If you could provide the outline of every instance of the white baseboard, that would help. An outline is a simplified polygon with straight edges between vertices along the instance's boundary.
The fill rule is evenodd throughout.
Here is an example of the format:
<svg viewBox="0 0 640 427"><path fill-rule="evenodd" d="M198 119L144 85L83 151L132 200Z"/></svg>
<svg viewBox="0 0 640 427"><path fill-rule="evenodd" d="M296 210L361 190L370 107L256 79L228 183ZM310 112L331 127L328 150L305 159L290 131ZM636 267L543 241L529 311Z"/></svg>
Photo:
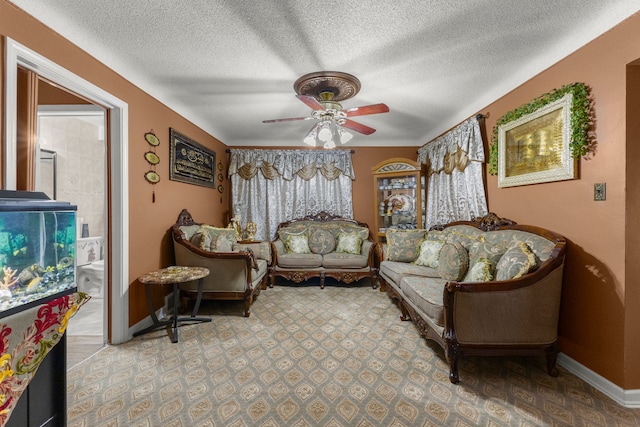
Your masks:
<svg viewBox="0 0 640 427"><path fill-rule="evenodd" d="M147 316L138 322L129 329L129 333L130 335L129 339L133 339L133 334L154 324L150 315ZM159 309L155 311L156 317L160 320L164 319L167 315L167 311L166 306L164 306L159 308Z"/></svg>
<svg viewBox="0 0 640 427"><path fill-rule="evenodd" d="M627 408L640 408L640 390L625 390L564 354L560 353L558 356L558 364L570 372L586 382L619 404Z"/></svg>

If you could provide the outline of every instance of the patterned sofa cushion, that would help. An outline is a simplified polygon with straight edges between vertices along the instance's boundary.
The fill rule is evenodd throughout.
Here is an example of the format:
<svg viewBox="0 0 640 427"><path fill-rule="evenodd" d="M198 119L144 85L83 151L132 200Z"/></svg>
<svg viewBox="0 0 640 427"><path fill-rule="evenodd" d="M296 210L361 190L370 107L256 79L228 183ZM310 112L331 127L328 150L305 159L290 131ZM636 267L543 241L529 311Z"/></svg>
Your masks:
<svg viewBox="0 0 640 427"><path fill-rule="evenodd" d="M307 254L311 253L308 242L308 237L306 233L307 232L303 232L299 234L288 234L284 242L288 253L303 254Z"/></svg>
<svg viewBox="0 0 640 427"><path fill-rule="evenodd" d="M479 270L490 268L495 273L495 267L507 248L501 245L485 242L475 242L469 250L469 269L463 281L480 281L478 280L471 280L471 271L480 260L485 260L492 264L492 267L487 266L485 261L483 261L483 265L478 267ZM475 278L477 278L478 270L473 274L476 274Z"/></svg>
<svg viewBox="0 0 640 427"><path fill-rule="evenodd" d="M441 248L438 266L438 271L439 275L442 279L454 281L460 281L465 275L469 266L469 259L468 252L462 244L458 242L447 243Z"/></svg>
<svg viewBox="0 0 640 427"><path fill-rule="evenodd" d="M395 261L382 261L380 264L380 273L389 279L395 284L399 284L402 277L409 276L431 277L435 278L439 277L437 269L416 265L412 263L399 262Z"/></svg>
<svg viewBox="0 0 640 427"><path fill-rule="evenodd" d="M426 230L398 230L392 229L387 231L386 237L387 241L385 260L404 262L412 262L417 258L418 252L418 247L420 243L424 238Z"/></svg>
<svg viewBox="0 0 640 427"><path fill-rule="evenodd" d="M356 231L349 232L341 231L338 235L337 242L335 250L338 253L356 254L360 254L363 239L360 234Z"/></svg>
<svg viewBox="0 0 640 427"><path fill-rule="evenodd" d="M539 235L519 230L498 230L485 233L487 242L503 246L506 248L510 248L515 246L519 243L525 243L535 255L538 263L547 259L548 259L554 246L555 243Z"/></svg>
<svg viewBox="0 0 640 427"><path fill-rule="evenodd" d="M335 249L336 244L336 240L334 236L330 231L325 229L321 227L315 227L310 230L309 245L310 249L312 253L323 255L327 254L331 252Z"/></svg>
<svg viewBox="0 0 640 427"><path fill-rule="evenodd" d="M444 326L443 288L446 283L446 279L432 278L424 278L411 276L401 278L400 284L400 288L407 299L433 320L438 326Z"/></svg>
<svg viewBox="0 0 640 427"><path fill-rule="evenodd" d="M314 268L322 266L323 259L323 255L315 254L306 254L286 253L284 254L279 254L277 260L279 266L285 268Z"/></svg>
<svg viewBox="0 0 640 427"><path fill-rule="evenodd" d="M231 246L237 242L237 235L234 229L226 228L220 228L207 225L201 225L198 229L192 236L190 240L192 244L206 251L227 252L231 251ZM220 239L220 245L218 245L218 239Z"/></svg>
<svg viewBox="0 0 640 427"><path fill-rule="evenodd" d="M266 241L262 241L260 242L256 242L239 244L237 243L233 245L232 250L235 251L244 251L251 250L254 254L257 259L263 259L270 265L272 258L271 250L271 246L270 242Z"/></svg>
<svg viewBox="0 0 640 427"><path fill-rule="evenodd" d="M418 250L418 258L413 262L417 265L434 268L438 267L439 254L445 242L434 240L430 240L424 239L420 244Z"/></svg>
<svg viewBox="0 0 640 427"><path fill-rule="evenodd" d="M490 260L486 258L479 258L469 269L465 277L464 282L485 282L493 280L495 276L495 264Z"/></svg>
<svg viewBox="0 0 640 427"><path fill-rule="evenodd" d="M180 231L185 235L186 240L192 241L191 240L192 238L196 232L200 229L200 225L195 225L183 226L179 226Z"/></svg>
<svg viewBox="0 0 640 427"><path fill-rule="evenodd" d="M368 263L368 257L359 254L341 253L337 252L333 252L323 256L322 266L329 269L350 268L362 268L367 267Z"/></svg>
<svg viewBox="0 0 640 427"><path fill-rule="evenodd" d="M507 280L520 278L522 276L535 269L537 265L535 256L527 244L522 242L520 242L508 249L500 259L500 260L496 266L496 280Z"/></svg>

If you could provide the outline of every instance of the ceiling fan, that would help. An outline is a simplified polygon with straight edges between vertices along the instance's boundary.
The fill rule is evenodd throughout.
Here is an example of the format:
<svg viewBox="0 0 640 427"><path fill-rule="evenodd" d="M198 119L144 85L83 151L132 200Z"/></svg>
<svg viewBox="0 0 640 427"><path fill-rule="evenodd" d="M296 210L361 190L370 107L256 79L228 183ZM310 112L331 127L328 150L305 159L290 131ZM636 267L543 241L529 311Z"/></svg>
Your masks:
<svg viewBox="0 0 640 427"><path fill-rule="evenodd" d="M299 78L294 84L297 98L312 109L311 115L306 117L300 117L266 120L262 123L272 123L302 120L318 120L302 141L308 144L314 146L321 142L325 148L334 148L337 143L344 144L354 136L344 128L366 135L374 133L375 129L352 120L351 117L389 112L388 106L382 103L348 109L344 110L340 102L353 96L359 92L361 86L359 81L356 77L346 73L330 71L322 71L307 74Z"/></svg>

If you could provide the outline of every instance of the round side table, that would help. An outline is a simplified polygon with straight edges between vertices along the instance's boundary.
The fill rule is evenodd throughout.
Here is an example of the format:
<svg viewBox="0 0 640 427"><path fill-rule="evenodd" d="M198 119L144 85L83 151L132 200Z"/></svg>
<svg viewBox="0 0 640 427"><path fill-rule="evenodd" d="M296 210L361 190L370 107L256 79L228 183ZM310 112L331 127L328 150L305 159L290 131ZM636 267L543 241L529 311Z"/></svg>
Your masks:
<svg viewBox="0 0 640 427"><path fill-rule="evenodd" d="M181 322L210 322L212 318L204 317L196 317L202 297L203 285L203 278L210 274L209 269L201 267L172 266L148 273L138 278L139 282L145 284L145 292L148 309L153 322L152 325L134 333L133 336L138 336L170 324L173 324L173 330L172 343L178 343L178 324ZM157 317L153 305L151 295L151 286L160 286L169 285L173 286L174 311L170 319L160 321ZM191 281L198 280L198 285L197 296L194 308L191 315L182 317L178 316L177 312L179 305L179 284Z"/></svg>

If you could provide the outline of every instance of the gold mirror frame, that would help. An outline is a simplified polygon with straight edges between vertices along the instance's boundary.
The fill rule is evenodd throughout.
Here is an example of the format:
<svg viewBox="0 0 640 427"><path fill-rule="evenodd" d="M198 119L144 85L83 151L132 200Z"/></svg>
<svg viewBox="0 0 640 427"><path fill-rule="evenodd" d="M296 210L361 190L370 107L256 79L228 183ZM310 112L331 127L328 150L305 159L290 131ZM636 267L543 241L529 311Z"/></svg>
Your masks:
<svg viewBox="0 0 640 427"><path fill-rule="evenodd" d="M567 93L563 97L513 121L498 127L498 186L501 188L572 179L576 178L576 160L572 158L569 143L571 139L571 119L572 93Z"/></svg>

